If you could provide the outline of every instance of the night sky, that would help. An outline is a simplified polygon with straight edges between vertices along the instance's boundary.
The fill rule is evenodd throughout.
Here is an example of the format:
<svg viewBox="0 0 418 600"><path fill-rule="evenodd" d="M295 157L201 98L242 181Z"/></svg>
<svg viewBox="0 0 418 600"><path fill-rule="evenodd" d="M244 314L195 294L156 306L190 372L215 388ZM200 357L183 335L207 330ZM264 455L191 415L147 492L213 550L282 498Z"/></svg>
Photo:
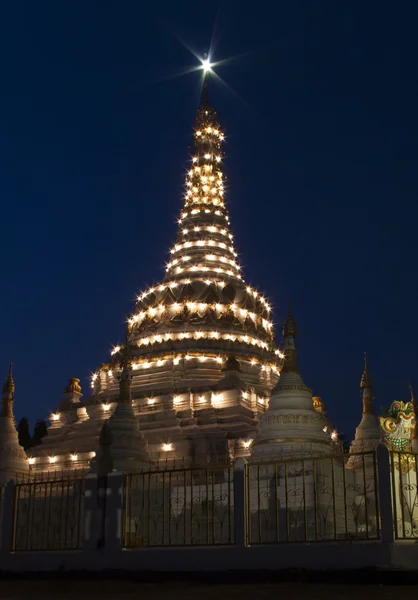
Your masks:
<svg viewBox="0 0 418 600"><path fill-rule="evenodd" d="M201 74L175 75L199 63L183 42L202 56L212 42L215 60L238 57L216 70L227 86L212 79L209 94L226 135L224 167L232 229L245 279L264 293L274 307L274 322L282 323L289 300L299 326L298 344L300 369L305 382L322 398L336 429L350 438L361 417L359 385L366 350L375 385L376 409L397 399L408 400L408 379L418 387L418 244L417 235L418 159L416 14L405 9L408 3L352 2L158 2L87 0L17 0L1 3L0 174L1 219L0 376L6 377L9 360L13 360L16 385L15 414L35 419L48 416L61 399L68 377L79 377L86 396L90 393L88 375L109 358L109 350L124 337L125 322L138 292L162 278L183 202L184 174L189 163L192 127L199 100Z"/></svg>

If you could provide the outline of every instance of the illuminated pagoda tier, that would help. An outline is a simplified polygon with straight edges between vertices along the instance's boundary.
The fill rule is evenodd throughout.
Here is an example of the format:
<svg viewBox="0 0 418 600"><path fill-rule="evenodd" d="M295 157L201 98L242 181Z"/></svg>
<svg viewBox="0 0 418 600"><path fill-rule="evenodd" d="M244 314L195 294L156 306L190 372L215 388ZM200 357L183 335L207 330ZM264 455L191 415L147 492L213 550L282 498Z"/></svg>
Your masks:
<svg viewBox="0 0 418 600"><path fill-rule="evenodd" d="M289 308L288 315L283 324L284 350L284 362L279 382L272 391L268 410L262 415L259 428L251 448L251 457L256 460L292 456L298 456L328 453L332 450L333 443L338 441L336 435L332 430L329 420L325 416L323 404L318 397L313 398L311 389L306 386L299 372L297 360L295 340L297 333L297 323Z"/></svg>
<svg viewBox="0 0 418 600"><path fill-rule="evenodd" d="M184 460L185 464L198 464L209 461L222 461L249 453L246 441L255 432L259 418L266 408L271 390L279 379L280 353L274 346L270 307L263 295L245 283L234 245L224 198L224 187L222 142L224 138L215 112L208 102L207 83L205 79L202 104L197 112L194 129L194 148L185 181L185 203L180 215L177 237L171 251L163 280L140 294L129 322L127 339L132 365L131 389L133 410L146 441L150 460ZM34 461L33 469L46 464L51 452L56 456L55 463L68 460L70 450L84 465L99 445L99 433L104 421L112 415L118 403L120 367L125 344L113 349L108 365L103 365L92 377L93 395L80 403L78 396L71 396L58 408L42 447L43 459Z"/></svg>

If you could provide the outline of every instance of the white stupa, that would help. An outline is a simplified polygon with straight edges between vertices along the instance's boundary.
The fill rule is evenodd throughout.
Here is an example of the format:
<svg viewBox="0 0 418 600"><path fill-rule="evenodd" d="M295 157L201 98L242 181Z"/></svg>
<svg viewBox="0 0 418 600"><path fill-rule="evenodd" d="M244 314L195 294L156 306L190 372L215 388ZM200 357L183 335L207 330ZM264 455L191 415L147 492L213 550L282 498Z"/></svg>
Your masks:
<svg viewBox="0 0 418 600"><path fill-rule="evenodd" d="M111 417L103 424L99 438L99 446L91 468L101 474L115 470L123 472L133 472L146 469L149 465L149 459L146 444L133 410L131 390L132 378L132 367L129 341L126 339L121 362L121 373L119 377L119 394L117 406Z"/></svg>
<svg viewBox="0 0 418 600"><path fill-rule="evenodd" d="M366 353L364 357L365 364L364 371L361 378L360 387L362 391L362 401L363 405L362 418L360 423L356 429L355 438L352 442L350 448L350 453L356 453L367 452L375 450L381 441L381 431L378 419L373 410L373 390L372 379L368 367L368 361ZM349 459L348 467L354 468L355 464L355 458L354 456Z"/></svg>
<svg viewBox="0 0 418 600"><path fill-rule="evenodd" d="M0 415L0 486L4 485L11 479L15 479L17 475L29 473L29 466L27 457L23 448L19 445L13 412L13 407L15 386L12 374L12 365L10 363L9 372L2 389L2 403Z"/></svg>
<svg viewBox="0 0 418 600"><path fill-rule="evenodd" d="M333 445L329 430L329 422L325 417L322 410L315 409L312 397L312 391L304 383L299 372L296 356L295 339L297 332L297 324L289 309L289 313L283 325L284 347L284 362L279 382L272 391L268 410L261 416L259 428L252 446L252 459L261 459L286 455L305 455L330 453Z"/></svg>

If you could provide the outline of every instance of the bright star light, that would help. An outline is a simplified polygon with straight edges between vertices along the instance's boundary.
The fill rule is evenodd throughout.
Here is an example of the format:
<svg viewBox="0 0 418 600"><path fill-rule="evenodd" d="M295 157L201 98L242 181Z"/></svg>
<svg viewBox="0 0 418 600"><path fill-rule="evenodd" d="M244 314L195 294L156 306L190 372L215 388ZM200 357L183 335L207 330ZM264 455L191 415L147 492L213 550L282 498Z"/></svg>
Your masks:
<svg viewBox="0 0 418 600"><path fill-rule="evenodd" d="M211 67L213 66L208 58L206 58L202 60L202 67L205 74L212 71Z"/></svg>

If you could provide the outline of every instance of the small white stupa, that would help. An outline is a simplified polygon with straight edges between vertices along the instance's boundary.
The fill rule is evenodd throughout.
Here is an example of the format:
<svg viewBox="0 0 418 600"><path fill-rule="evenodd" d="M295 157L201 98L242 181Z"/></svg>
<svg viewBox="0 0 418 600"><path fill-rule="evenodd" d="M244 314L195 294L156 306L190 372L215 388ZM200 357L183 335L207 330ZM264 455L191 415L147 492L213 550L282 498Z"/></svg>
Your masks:
<svg viewBox="0 0 418 600"><path fill-rule="evenodd" d="M15 386L12 374L12 365L10 363L9 372L2 389L2 403L0 415L0 486L5 486L10 479L15 479L17 475L28 474L29 470L29 463L24 449L19 445L18 436L15 425L13 410L14 396Z"/></svg>
<svg viewBox="0 0 418 600"><path fill-rule="evenodd" d="M333 445L329 432L329 421L325 417L323 411L315 408L311 390L304 383L299 372L296 355L295 340L297 333L297 324L289 309L288 315L283 324L284 348L284 363L278 383L272 392L268 409L261 417L259 428L253 443L251 455L253 459L265 459L287 455L293 455L297 456L330 453Z"/></svg>
<svg viewBox="0 0 418 600"><path fill-rule="evenodd" d="M129 344L127 338L121 364L122 369L119 379L119 396L117 406L112 416L106 421L102 427L99 440L99 447L94 460L91 465L93 470L97 469L99 475L113 471L134 472L149 468L149 459L146 444L133 410L131 390L132 376L132 368Z"/></svg>
<svg viewBox="0 0 418 600"><path fill-rule="evenodd" d="M373 410L373 390L372 379L368 367L368 360L365 352L364 357L365 364L359 387L362 391L362 401L363 405L362 418L360 423L356 429L355 438L352 442L350 448L350 453L358 453L367 452L375 450L381 441L381 431L378 419ZM347 467L351 468L355 467L356 457L350 457Z"/></svg>

